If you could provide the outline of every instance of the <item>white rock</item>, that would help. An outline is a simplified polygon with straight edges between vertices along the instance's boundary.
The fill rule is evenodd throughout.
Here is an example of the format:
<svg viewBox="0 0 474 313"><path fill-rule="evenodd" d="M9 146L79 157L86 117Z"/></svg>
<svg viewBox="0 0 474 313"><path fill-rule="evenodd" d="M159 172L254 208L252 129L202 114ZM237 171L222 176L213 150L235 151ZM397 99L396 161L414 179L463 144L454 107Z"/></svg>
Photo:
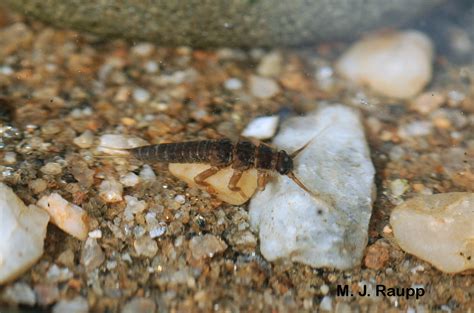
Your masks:
<svg viewBox="0 0 474 313"><path fill-rule="evenodd" d="M239 90L241 89L243 84L242 84L241 80L240 80L236 78L229 78L231 79L227 79L224 83L224 87L228 90Z"/></svg>
<svg viewBox="0 0 474 313"><path fill-rule="evenodd" d="M87 313L89 312L89 308L87 300L84 297L78 296L70 300L61 300L57 303L54 306L52 312L55 313Z"/></svg>
<svg viewBox="0 0 474 313"><path fill-rule="evenodd" d="M396 32L375 34L356 42L339 60L336 67L340 74L350 80L360 84L367 85L374 90L384 95L399 98L409 98L417 94L430 82L432 75L433 45L430 39L424 34L417 31L410 30L403 32Z"/></svg>
<svg viewBox="0 0 474 313"><path fill-rule="evenodd" d="M443 272L454 273L474 268L474 193L453 192L440 194L422 196L410 199L395 208L392 212L390 220L395 238L402 249L432 264Z"/></svg>
<svg viewBox="0 0 474 313"><path fill-rule="evenodd" d="M258 98L264 99L268 99L274 96L279 93L280 89L277 83L273 79L252 75L249 80L250 91L252 95Z"/></svg>
<svg viewBox="0 0 474 313"><path fill-rule="evenodd" d="M99 139L99 145L97 148L98 151L113 155L116 154L123 154L127 155L129 153L125 150L128 149L135 148L140 146L149 145L146 141L140 138L136 137L121 135L109 134L105 134L107 135L102 135Z"/></svg>
<svg viewBox="0 0 474 313"><path fill-rule="evenodd" d="M143 200L139 200L135 197L126 195L125 197L124 197L127 204L127 205L124 211L124 215L126 220L129 221L133 220L133 215L139 213L143 212L147 207L147 203Z"/></svg>
<svg viewBox="0 0 474 313"><path fill-rule="evenodd" d="M362 125L357 114L350 108L340 105L336 105L322 109L305 117L293 118L283 125L280 133L273 142L278 147L290 153L310 142L308 146L294 159L295 175L311 190L321 196L317 199L306 192L286 176L276 175L275 179L267 185L265 191L255 195L250 204L250 220L252 227L259 231L260 248L263 255L268 261L284 258L318 267L326 267L346 269L360 264L368 237L367 233L374 195L374 168L372 164Z"/></svg>
<svg viewBox="0 0 474 313"><path fill-rule="evenodd" d="M93 145L94 137L93 133L89 130L87 130L79 136L73 139L73 143L79 147L82 148L89 148Z"/></svg>
<svg viewBox="0 0 474 313"><path fill-rule="evenodd" d="M36 298L34 292L28 284L20 282L18 282L8 287L6 287L1 296L1 300L11 303L27 305L32 306L36 303Z"/></svg>
<svg viewBox="0 0 474 313"><path fill-rule="evenodd" d="M146 90L142 88L137 88L133 90L133 96L134 100L138 103L143 103L147 102L150 98L150 93Z"/></svg>
<svg viewBox="0 0 474 313"><path fill-rule="evenodd" d="M332 305L332 298L329 296L324 296L322 300L321 301L320 306L320 310L324 311L328 311L331 312L333 308Z"/></svg>
<svg viewBox="0 0 474 313"><path fill-rule="evenodd" d="M118 202L122 201L122 197L123 189L123 185L115 180L112 179L108 180L103 180L99 187L99 195L105 202L110 203Z"/></svg>
<svg viewBox="0 0 474 313"><path fill-rule="evenodd" d="M46 233L47 225L49 218L48 214L41 209L33 205L26 207L24 203L20 200L10 188L4 184L0 182L0 280L0 284L13 280L24 272L38 260L43 252L43 246Z"/></svg>
<svg viewBox="0 0 474 313"><path fill-rule="evenodd" d="M274 135L277 129L279 121L279 116L264 116L256 118L249 123L243 131L241 135L245 137L250 137L262 140L272 138Z"/></svg>
<svg viewBox="0 0 474 313"><path fill-rule="evenodd" d="M86 212L80 207L69 202L56 193L53 193L48 196L43 196L37 203L37 205L47 211L51 217L51 221L61 229L67 233L81 240L85 240L88 235L88 222L89 218Z"/></svg>
<svg viewBox="0 0 474 313"><path fill-rule="evenodd" d="M139 174L140 179L146 182L151 182L155 181L156 177L156 175L151 167L147 164L143 165L142 169Z"/></svg>
<svg viewBox="0 0 474 313"><path fill-rule="evenodd" d="M127 187L132 187L136 185L140 182L140 178L134 173L132 172L130 172L120 177L120 183Z"/></svg>

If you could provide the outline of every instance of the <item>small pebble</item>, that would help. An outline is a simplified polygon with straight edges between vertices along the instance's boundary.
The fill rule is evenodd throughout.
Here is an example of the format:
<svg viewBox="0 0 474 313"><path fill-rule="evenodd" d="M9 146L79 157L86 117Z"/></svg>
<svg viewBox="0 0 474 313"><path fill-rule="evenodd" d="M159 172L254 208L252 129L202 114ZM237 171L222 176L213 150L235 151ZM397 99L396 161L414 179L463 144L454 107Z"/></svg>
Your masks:
<svg viewBox="0 0 474 313"><path fill-rule="evenodd" d="M99 145L97 149L99 152L103 152L109 154L122 154L128 155L127 149L135 148L140 146L149 145L146 141L140 138L131 136L119 135L111 134L102 135L99 139Z"/></svg>
<svg viewBox="0 0 474 313"><path fill-rule="evenodd" d="M186 200L185 196L181 195L177 195L174 199L176 202L180 204L183 204L187 201Z"/></svg>
<svg viewBox="0 0 474 313"><path fill-rule="evenodd" d="M346 78L357 83L368 86L374 90L386 96L405 99L416 95L430 82L432 75L433 43L425 34L417 31L409 30L410 31L374 34L358 41L341 56L336 66L339 73Z"/></svg>
<svg viewBox="0 0 474 313"><path fill-rule="evenodd" d="M59 298L59 290L56 284L46 284L40 283L42 284L36 284L34 287L34 291L35 291L38 304L42 306L47 306L56 302Z"/></svg>
<svg viewBox="0 0 474 313"><path fill-rule="evenodd" d="M130 172L120 177L120 183L126 187L133 187L137 185L140 181L140 180L139 176L132 172Z"/></svg>
<svg viewBox="0 0 474 313"><path fill-rule="evenodd" d="M88 224L89 218L86 212L80 207L69 202L63 198L57 193L53 193L47 196L43 196L37 203L37 205L47 211L51 217L51 221L61 229L67 233L81 240L85 240L87 238L88 230Z"/></svg>
<svg viewBox="0 0 474 313"><path fill-rule="evenodd" d="M61 268L55 264L53 264L48 270L46 273L46 280L51 283L59 283L64 282L72 278L74 274L74 273L67 268Z"/></svg>
<svg viewBox="0 0 474 313"><path fill-rule="evenodd" d="M133 217L135 214L143 212L147 207L147 203L143 200L139 200L135 197L127 195L124 197L127 204L127 205L124 211L125 220L129 221L133 220Z"/></svg>
<svg viewBox="0 0 474 313"><path fill-rule="evenodd" d="M46 235L47 226L49 219L48 214L41 209L33 205L26 207L24 203L18 198L11 188L0 182L0 211L1 215L0 222L0 284L13 280L32 266L40 257L43 253L44 240Z"/></svg>
<svg viewBox="0 0 474 313"><path fill-rule="evenodd" d="M279 116L262 116L264 117L259 117L252 120L246 127L241 134L242 136L255 138L260 140L271 139L275 134L279 124Z"/></svg>
<svg viewBox="0 0 474 313"><path fill-rule="evenodd" d="M257 68L257 73L262 76L267 77L276 77L281 73L283 57L282 57L281 53L277 52L271 52L273 53L266 54L261 60Z"/></svg>
<svg viewBox="0 0 474 313"><path fill-rule="evenodd" d="M139 174L140 179L146 182L154 182L156 179L156 175L151 167L147 164L144 164Z"/></svg>
<svg viewBox="0 0 474 313"><path fill-rule="evenodd" d="M34 192L32 193L38 194L44 191L47 187L47 183L45 180L41 179L36 179L29 182L29 188Z"/></svg>
<svg viewBox="0 0 474 313"><path fill-rule="evenodd" d="M474 268L474 210L474 193L452 192L417 197L408 200L395 208L392 212L390 219L395 239L402 249L432 264L440 270L449 273L455 273Z"/></svg>
<svg viewBox="0 0 474 313"><path fill-rule="evenodd" d="M242 81L236 78L229 78L231 79L227 79L224 83L224 87L228 90L240 90L242 87L243 86Z"/></svg>
<svg viewBox="0 0 474 313"><path fill-rule="evenodd" d="M80 296L76 296L76 297L70 300L64 300L66 299L61 300L53 306L52 313L89 313L89 306L87 301L84 297Z"/></svg>
<svg viewBox="0 0 474 313"><path fill-rule="evenodd" d="M11 151L7 151L9 152L5 152L4 159L5 163L10 164L15 164L17 160L16 157L16 153Z"/></svg>
<svg viewBox="0 0 474 313"><path fill-rule="evenodd" d="M138 103L143 103L147 102L150 98L151 95L150 94L147 90L140 88L136 88L135 90L134 88L132 95L134 100Z"/></svg>
<svg viewBox="0 0 474 313"><path fill-rule="evenodd" d="M324 296L323 299L322 299L319 307L321 311L325 311L332 312L333 308L332 303L332 298L329 296Z"/></svg>
<svg viewBox="0 0 474 313"><path fill-rule="evenodd" d="M14 284L6 287L2 293L0 299L6 302L25 305L32 306L36 303L36 297L34 292L28 284L22 282L18 282Z"/></svg>
<svg viewBox="0 0 474 313"><path fill-rule="evenodd" d="M132 54L134 54L141 57L148 57L153 53L154 49L154 45L150 43L144 42L143 43L139 43L133 46L132 46L131 50Z"/></svg>
<svg viewBox="0 0 474 313"><path fill-rule="evenodd" d="M158 250L158 246L155 240L147 236L145 236L135 239L134 243L134 247L136 252L138 256L144 256L150 258L151 258L157 254Z"/></svg>
<svg viewBox="0 0 474 313"><path fill-rule="evenodd" d="M196 259L207 258L205 257L212 258L216 254L225 251L227 247L226 243L219 238L211 234L207 234L202 236L196 236L191 239L189 243L189 247L194 258Z"/></svg>
<svg viewBox="0 0 474 313"><path fill-rule="evenodd" d="M411 108L421 114L425 115L435 110L441 106L446 100L445 96L443 94L436 92L425 92L418 96L413 100L411 104Z"/></svg>
<svg viewBox="0 0 474 313"><path fill-rule="evenodd" d="M61 174L62 170L62 169L61 165L55 162L49 162L40 169L41 172L48 175L57 175Z"/></svg>
<svg viewBox="0 0 474 313"><path fill-rule="evenodd" d="M273 79L252 75L249 80L249 86L251 94L256 97L262 99L268 99L273 97L279 93L280 89L277 83Z"/></svg>
<svg viewBox="0 0 474 313"><path fill-rule="evenodd" d="M407 139L413 137L427 136L427 135L431 134L433 129L433 125L431 122L427 121L414 121L407 124L403 124L399 126L398 135L403 139Z"/></svg>
<svg viewBox="0 0 474 313"><path fill-rule="evenodd" d="M99 195L105 202L109 203L113 203L122 201L123 185L118 182L115 180L103 180L99 187Z"/></svg>
<svg viewBox="0 0 474 313"><path fill-rule="evenodd" d="M88 238L85 242L82 250L81 257L81 264L84 265L87 271L91 271L100 266L105 260L105 256L100 246L95 238Z"/></svg>
<svg viewBox="0 0 474 313"><path fill-rule="evenodd" d="M150 299L140 297L136 297L131 300L125 304L121 312L124 313L155 313L156 311L156 305L154 301Z"/></svg>
<svg viewBox="0 0 474 313"><path fill-rule="evenodd" d="M79 147L82 148L90 148L93 144L94 138L94 134L89 130L87 130L79 136L73 139L73 143Z"/></svg>
<svg viewBox="0 0 474 313"><path fill-rule="evenodd" d="M95 229L97 230L94 230L88 233L88 237L91 238L102 238L102 231L99 229Z"/></svg>
<svg viewBox="0 0 474 313"><path fill-rule="evenodd" d="M327 295L328 294L330 290L328 285L324 284L320 286L320 290L323 295Z"/></svg>
<svg viewBox="0 0 474 313"><path fill-rule="evenodd" d="M162 236L166 232L167 228L166 224L164 223L160 223L159 226L156 227L149 230L149 233L151 238L157 238Z"/></svg>
<svg viewBox="0 0 474 313"><path fill-rule="evenodd" d="M390 189L392 196L396 197L400 197L401 196L409 189L409 185L407 180L403 179L397 179L390 182Z"/></svg>

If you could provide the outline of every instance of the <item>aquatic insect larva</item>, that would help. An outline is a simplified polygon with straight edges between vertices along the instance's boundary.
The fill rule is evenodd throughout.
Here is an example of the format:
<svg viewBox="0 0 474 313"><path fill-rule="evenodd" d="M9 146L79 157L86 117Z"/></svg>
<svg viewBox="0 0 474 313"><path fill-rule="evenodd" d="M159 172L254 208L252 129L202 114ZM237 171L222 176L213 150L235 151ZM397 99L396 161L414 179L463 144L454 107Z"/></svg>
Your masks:
<svg viewBox="0 0 474 313"><path fill-rule="evenodd" d="M159 162L172 163L202 163L209 164L212 166L194 177L194 182L199 185L204 186L208 186L205 180L218 172L222 169L230 166L234 171L228 183L228 189L235 192L239 192L244 198L245 195L237 184L245 171L254 168L258 170L258 176L257 183L260 190L264 190L266 183L268 174L276 172L282 175L286 175L304 190L311 194L313 194L293 173L294 166L293 161L294 157L307 146L307 144L291 154L283 150L278 151L263 143L259 142L255 144L251 140L243 139L234 144L230 139L219 139L217 140L208 140L158 144L139 147L128 150L132 156L141 161L153 163Z"/></svg>

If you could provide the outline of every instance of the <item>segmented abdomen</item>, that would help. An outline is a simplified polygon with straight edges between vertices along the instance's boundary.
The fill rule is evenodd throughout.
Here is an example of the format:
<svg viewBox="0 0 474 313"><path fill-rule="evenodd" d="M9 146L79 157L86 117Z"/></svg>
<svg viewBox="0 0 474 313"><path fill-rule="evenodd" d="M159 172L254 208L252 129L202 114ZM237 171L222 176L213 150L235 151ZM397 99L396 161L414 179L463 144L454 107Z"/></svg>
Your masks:
<svg viewBox="0 0 474 313"><path fill-rule="evenodd" d="M229 150L229 143L231 148L230 140L224 139L222 140L208 140L173 143L169 143L140 147L132 149L131 152L135 158L143 161L152 162L181 163L214 163L216 156L219 158L218 162L223 163L230 162L226 160L227 156L226 150Z"/></svg>

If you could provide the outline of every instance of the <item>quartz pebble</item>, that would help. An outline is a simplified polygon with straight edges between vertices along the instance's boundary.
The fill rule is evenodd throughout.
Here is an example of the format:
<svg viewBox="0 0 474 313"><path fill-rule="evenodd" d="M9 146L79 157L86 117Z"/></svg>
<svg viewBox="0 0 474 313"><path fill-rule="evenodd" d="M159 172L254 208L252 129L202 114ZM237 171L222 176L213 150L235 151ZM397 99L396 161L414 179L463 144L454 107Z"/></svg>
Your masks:
<svg viewBox="0 0 474 313"><path fill-rule="evenodd" d="M250 222L253 228L259 231L261 253L269 261L284 258L317 267L326 267L346 269L360 264L368 237L368 223L370 218L374 196L374 169L359 116L350 108L340 105L334 105L314 112L304 117L296 117L287 121L274 141L276 146L290 153L310 143L294 160L294 174L312 191L319 194L318 198L313 197L302 189L286 176L276 175L263 192L257 193L252 199L250 205Z"/></svg>
<svg viewBox="0 0 474 313"><path fill-rule="evenodd" d="M73 139L73 143L79 147L82 148L89 148L93 145L94 137L93 133L89 130L87 130L79 136Z"/></svg>
<svg viewBox="0 0 474 313"><path fill-rule="evenodd" d="M474 193L457 192L420 196L406 201L395 208L392 213L390 219L395 239L402 249L432 264L441 271L449 273L455 273L474 268Z"/></svg>
<svg viewBox="0 0 474 313"><path fill-rule="evenodd" d="M48 214L41 209L33 205L26 207L25 205L9 187L0 182L0 211L1 215L0 224L0 284L10 281L16 278L25 271L38 260L43 253L43 247L49 218Z"/></svg>
<svg viewBox="0 0 474 313"><path fill-rule="evenodd" d="M230 78L224 82L224 87L228 90L239 90L241 89L243 84L242 84L241 80L240 80L236 78Z"/></svg>
<svg viewBox="0 0 474 313"><path fill-rule="evenodd" d="M60 164L55 162L50 162L46 164L40 169L42 173L49 175L57 175L61 174L62 170L62 168Z"/></svg>
<svg viewBox="0 0 474 313"><path fill-rule="evenodd" d="M143 212L147 207L147 203L143 200L139 200L135 197L126 195L125 197L124 197L127 204L127 205L124 211L125 220L129 221L133 220L133 217L135 214Z"/></svg>
<svg viewBox="0 0 474 313"><path fill-rule="evenodd" d="M207 234L202 236L196 236L191 239L189 243L189 247L194 258L199 259L207 257L212 258L216 254L222 252L227 249L227 244L219 238L211 234Z"/></svg>
<svg viewBox="0 0 474 313"><path fill-rule="evenodd" d="M120 177L120 183L124 185L126 187L132 187L138 184L140 180L140 178L135 173L131 172Z"/></svg>
<svg viewBox="0 0 474 313"><path fill-rule="evenodd" d="M265 55L261 60L257 68L257 73L262 76L267 77L276 77L280 74L282 67L282 63L283 59L281 53L277 52L272 52L270 53Z"/></svg>
<svg viewBox="0 0 474 313"><path fill-rule="evenodd" d="M105 256L100 246L95 238L88 238L85 242L84 246L82 250L81 259L81 263L85 266L87 271L90 271L100 266L105 260Z"/></svg>
<svg viewBox="0 0 474 313"><path fill-rule="evenodd" d="M99 139L99 145L97 149L99 152L103 152L107 154L116 155L116 154L121 155L128 155L127 149L135 148L140 146L149 145L146 141L140 138L136 137L121 135L109 134L105 134L107 135L102 135Z"/></svg>
<svg viewBox="0 0 474 313"><path fill-rule="evenodd" d="M277 83L273 79L252 75L249 80L250 91L252 95L258 98L264 99L268 99L273 97L279 93L280 89Z"/></svg>
<svg viewBox="0 0 474 313"><path fill-rule="evenodd" d="M419 93L431 80L432 74L433 44L425 34L417 31L409 30L402 32L381 33L372 35L357 42L346 52L340 58L336 67L340 74L350 80L360 84L367 85L374 90L384 95L403 99L412 97Z"/></svg>
<svg viewBox="0 0 474 313"><path fill-rule="evenodd" d="M55 313L87 313L89 312L89 308L87 300L84 297L78 296L70 300L61 300L53 306L52 312Z"/></svg>
<svg viewBox="0 0 474 313"><path fill-rule="evenodd" d="M80 207L69 202L56 193L53 193L47 196L43 196L37 203L37 205L47 211L51 217L51 221L61 229L67 233L81 240L85 240L87 238L88 230L88 222L89 218L86 212Z"/></svg>
<svg viewBox="0 0 474 313"><path fill-rule="evenodd" d="M123 185L118 182L112 179L108 180L103 180L99 187L99 194L102 199L106 202L109 203L113 203L122 201Z"/></svg>
<svg viewBox="0 0 474 313"><path fill-rule="evenodd" d="M137 254L137 255L151 258L151 257L155 256L158 251L158 246L156 242L156 241L149 237L145 236L138 238L134 241L134 247Z"/></svg>
<svg viewBox="0 0 474 313"><path fill-rule="evenodd" d="M221 200L234 205L239 205L245 203L254 193L257 187L257 171L253 169L244 172L238 184L237 184L245 194L245 197L238 192L232 191L228 188L228 183L233 173L233 169L229 168L224 168L214 175L205 180L209 184L210 188L204 186L198 185L194 182L194 178L200 173L210 168L212 166L205 164L187 164L173 163L169 165L169 170L171 174L184 181L193 187L197 187L210 192Z"/></svg>
<svg viewBox="0 0 474 313"><path fill-rule="evenodd" d="M241 134L242 136L255 138L261 140L272 138L276 132L279 122L279 116L264 116L256 118L249 123L246 127Z"/></svg>
<svg viewBox="0 0 474 313"><path fill-rule="evenodd" d="M2 293L0 298L2 301L7 302L32 306L36 303L36 298L34 292L28 284L20 282L19 282L7 287Z"/></svg>
<svg viewBox="0 0 474 313"><path fill-rule="evenodd" d="M156 177L156 175L151 167L147 164L143 165L142 169L139 174L140 179L146 182L151 182L155 181Z"/></svg>
<svg viewBox="0 0 474 313"><path fill-rule="evenodd" d="M150 299L140 297L136 297L131 300L125 304L121 312L124 313L155 313L156 311L156 305L154 301Z"/></svg>

